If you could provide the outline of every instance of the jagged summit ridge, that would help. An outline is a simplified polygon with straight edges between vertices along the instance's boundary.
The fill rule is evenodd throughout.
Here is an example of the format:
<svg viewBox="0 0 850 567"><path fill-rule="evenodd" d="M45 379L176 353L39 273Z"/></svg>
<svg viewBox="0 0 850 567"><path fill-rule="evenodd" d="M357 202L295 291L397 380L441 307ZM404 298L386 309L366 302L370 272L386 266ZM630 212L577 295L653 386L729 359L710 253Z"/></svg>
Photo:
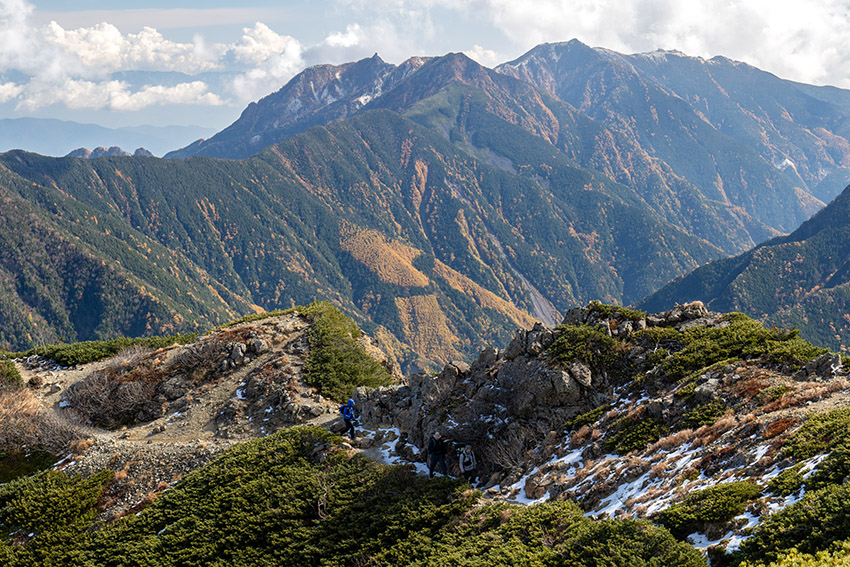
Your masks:
<svg viewBox="0 0 850 567"><path fill-rule="evenodd" d="M248 106L237 121L221 132L206 140L200 140L185 148L168 153L165 158L177 158L195 155L236 158L249 156L268 146L316 125L321 125L353 115L396 85L427 62L428 58L412 57L398 66L384 62L376 53L372 57L341 65L322 64L306 68L279 90Z"/></svg>

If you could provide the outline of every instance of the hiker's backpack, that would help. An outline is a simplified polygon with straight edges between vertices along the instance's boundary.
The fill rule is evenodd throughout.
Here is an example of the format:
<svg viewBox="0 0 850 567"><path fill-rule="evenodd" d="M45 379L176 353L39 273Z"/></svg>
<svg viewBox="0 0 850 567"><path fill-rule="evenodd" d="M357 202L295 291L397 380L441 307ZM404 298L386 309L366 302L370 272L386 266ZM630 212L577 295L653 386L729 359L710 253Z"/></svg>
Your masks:
<svg viewBox="0 0 850 567"><path fill-rule="evenodd" d="M343 405L339 407L340 412L344 419L350 420L354 419L354 407L346 405Z"/></svg>
<svg viewBox="0 0 850 567"><path fill-rule="evenodd" d="M464 451L461 455L461 461L463 470L468 470L472 468L473 462L473 455L469 454Z"/></svg>

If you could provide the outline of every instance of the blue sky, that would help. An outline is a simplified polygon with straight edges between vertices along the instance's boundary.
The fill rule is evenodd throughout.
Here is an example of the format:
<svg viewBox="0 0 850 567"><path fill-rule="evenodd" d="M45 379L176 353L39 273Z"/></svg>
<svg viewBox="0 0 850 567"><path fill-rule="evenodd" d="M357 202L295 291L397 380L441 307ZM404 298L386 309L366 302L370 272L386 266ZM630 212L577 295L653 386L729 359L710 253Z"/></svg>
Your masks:
<svg viewBox="0 0 850 567"><path fill-rule="evenodd" d="M0 0L0 118L35 116L98 123L106 126L192 124L221 128L233 121L248 103L274 91L307 66L320 63L341 63L377 54L395 64L413 55L437 55L460 50L488 67L515 58L540 42L578 39L590 45L627 53L672 49L704 58L720 55L744 61L788 79L850 88L850 45L843 40L850 23L848 0L539 0L530 3L505 0L353 0L292 1L250 0L239 3L225 0L183 1L78 0L72 3L58 0Z"/></svg>

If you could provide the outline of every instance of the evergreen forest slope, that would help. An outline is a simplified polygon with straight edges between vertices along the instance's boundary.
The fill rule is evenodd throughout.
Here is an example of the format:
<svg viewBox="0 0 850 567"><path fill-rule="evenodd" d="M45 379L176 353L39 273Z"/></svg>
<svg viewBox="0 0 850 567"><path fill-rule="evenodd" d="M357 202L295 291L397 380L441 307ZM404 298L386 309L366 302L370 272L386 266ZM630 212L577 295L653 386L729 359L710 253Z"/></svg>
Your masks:
<svg viewBox="0 0 850 567"><path fill-rule="evenodd" d="M323 298L336 303L391 346L406 363L424 364L461 357L483 341L504 339L515 325L529 326L535 318L553 323L559 318L555 306L601 298L634 302L670 279L720 255L719 249L665 221L632 191L596 173L579 168L539 138L494 117L468 92L451 88L430 99L436 115L462 104L468 111L456 120L473 122L480 137L505 129L513 141L510 168L494 166L461 150L431 129L388 110L375 110L326 127L317 127L245 160L165 160L116 157L84 160L11 152L0 156L0 164L17 184L19 194L44 214L103 237L144 238L155 260L154 242L163 262L186 261L180 280L213 286L221 296L269 310ZM104 257L116 258L117 250L93 237L86 240ZM123 269L141 272L147 265L138 258L122 259ZM205 298L198 290L187 297L167 293L171 300L185 304ZM63 335L49 326L42 332L49 342ZM7 337L12 348L26 347L24 337ZM77 338L110 338L106 332Z"/></svg>
<svg viewBox="0 0 850 567"><path fill-rule="evenodd" d="M850 186L835 200L788 236L771 240L740 256L717 261L676 280L640 303L642 309L665 309L676 303L698 299L715 309L741 311L775 325L799 328L804 336L816 343L847 351L850 327L847 315L850 310L850 271L847 266L850 253Z"/></svg>

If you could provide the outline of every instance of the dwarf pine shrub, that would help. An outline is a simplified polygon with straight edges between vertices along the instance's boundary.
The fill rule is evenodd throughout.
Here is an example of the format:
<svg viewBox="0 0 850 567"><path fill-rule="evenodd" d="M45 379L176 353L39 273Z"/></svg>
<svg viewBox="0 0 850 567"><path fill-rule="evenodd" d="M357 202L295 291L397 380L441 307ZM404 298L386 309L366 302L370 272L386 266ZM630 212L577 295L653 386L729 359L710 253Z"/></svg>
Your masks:
<svg viewBox="0 0 850 567"><path fill-rule="evenodd" d="M51 472L0 487L0 526L7 534L31 529L34 535L20 545L10 546L0 537L0 557L8 567L47 565L174 567L224 565L260 567L370 565L403 566L459 566L568 565L577 567L605 565L706 567L703 558L692 547L675 541L665 529L640 521L591 520L574 504L563 500L526 508L502 503L479 505L479 495L461 480L446 478L431 479L416 474L412 467L381 465L361 456L352 456L339 444L343 439L319 428L299 427L235 446L158 497L141 512L105 526L92 526L97 500L108 472L86 481Z"/></svg>
<svg viewBox="0 0 850 567"><path fill-rule="evenodd" d="M839 408L825 413L809 414L801 427L787 439L782 450L785 455L799 460L807 459L844 443L850 431L850 408Z"/></svg>
<svg viewBox="0 0 850 567"><path fill-rule="evenodd" d="M109 358L130 347L138 345L154 349L162 348L176 344L187 344L197 339L197 333L135 338L121 337L109 340L87 341L68 344L58 343L35 348L18 355L24 357L25 356L38 355L46 359L52 360L62 366L68 367Z"/></svg>
<svg viewBox="0 0 850 567"><path fill-rule="evenodd" d="M700 405L688 412L683 416L680 429L696 429L704 425L710 425L714 423L726 413L727 409L724 403L719 400L712 400L710 402Z"/></svg>
<svg viewBox="0 0 850 567"><path fill-rule="evenodd" d="M669 432L669 428L652 417L632 418L626 417L615 423L613 427L619 428L616 432L609 436L604 443L604 448L608 451L612 451L624 455L632 451L645 449L648 445L657 441Z"/></svg>
<svg viewBox="0 0 850 567"><path fill-rule="evenodd" d="M700 326L687 329L682 332L682 342L685 346L662 363L662 367L668 376L675 379L683 378L689 374L719 362L733 358L750 359L765 355L774 364L788 364L794 361L807 362L825 353L829 350L816 347L799 337L796 329L788 331L774 328L770 329L765 328L759 323L742 314L731 314L726 316L727 326L710 327Z"/></svg>
<svg viewBox="0 0 850 567"><path fill-rule="evenodd" d="M796 493L803 487L804 479L800 471L802 465L796 465L785 470L769 481L767 486L768 491L778 496L788 496Z"/></svg>
<svg viewBox="0 0 850 567"><path fill-rule="evenodd" d="M338 401L345 401L357 386L373 387L390 385L394 381L385 368L373 358L369 356L357 340L362 334L356 323L329 302L314 302L301 311L312 323L309 333L310 353L305 368L305 381L318 389L324 395Z"/></svg>
<svg viewBox="0 0 850 567"><path fill-rule="evenodd" d="M691 533L701 531L706 524L728 522L745 511L748 502L758 497L761 491L759 486L750 482L734 482L720 484L688 494L683 501L673 504L655 516L655 520L665 527L675 536L679 538L684 538Z"/></svg>
<svg viewBox="0 0 850 567"><path fill-rule="evenodd" d="M557 327L558 337L548 349L549 355L558 363L565 364L577 360L587 363L596 370L608 369L620 363L624 362L626 349L623 342L614 338L597 328L587 325L563 325Z"/></svg>
<svg viewBox="0 0 850 567"><path fill-rule="evenodd" d="M0 392L4 389L16 389L22 386L23 384L22 378L13 361L4 357L0 357Z"/></svg>
<svg viewBox="0 0 850 567"><path fill-rule="evenodd" d="M843 485L850 477L850 441L845 437L843 441L833 445L829 454L818 466L812 474L806 480L805 484L807 490L817 490L832 484Z"/></svg>
<svg viewBox="0 0 850 567"><path fill-rule="evenodd" d="M604 413L611 409L611 404L604 404L583 414L581 414L566 422L564 428L569 431L575 431L586 425L592 424L598 421L602 417Z"/></svg>
<svg viewBox="0 0 850 567"><path fill-rule="evenodd" d="M768 516L756 527L752 530L750 537L741 544L741 554L744 559L751 562L768 562L778 560L782 554L795 549L801 553L813 554L830 549L834 543L846 540L850 531L850 487L846 486L829 485L821 489L806 493L800 501Z"/></svg>

